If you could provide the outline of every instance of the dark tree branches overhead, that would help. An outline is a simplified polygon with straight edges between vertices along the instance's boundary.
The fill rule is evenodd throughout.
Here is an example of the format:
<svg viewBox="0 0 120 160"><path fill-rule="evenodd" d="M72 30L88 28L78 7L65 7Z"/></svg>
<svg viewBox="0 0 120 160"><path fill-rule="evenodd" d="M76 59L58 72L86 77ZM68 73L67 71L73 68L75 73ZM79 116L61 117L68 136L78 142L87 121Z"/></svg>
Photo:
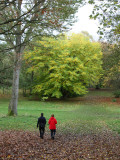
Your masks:
<svg viewBox="0 0 120 160"><path fill-rule="evenodd" d="M63 31L67 28L64 22L66 22L67 26L72 25L74 16L74 14L82 3L82 0L70 0L72 1L66 0L55 0L54 2L49 0L29 0L31 1L25 0L2 0L0 3L0 34L2 37L7 35L12 36L12 40L15 41L15 36L19 35L23 36L21 40L23 44L24 42L29 39L27 37L33 36L33 33L40 36L46 33L49 34L54 33L52 32L56 30L59 31ZM19 26L20 30L17 29ZM3 37L1 40L2 41Z"/></svg>

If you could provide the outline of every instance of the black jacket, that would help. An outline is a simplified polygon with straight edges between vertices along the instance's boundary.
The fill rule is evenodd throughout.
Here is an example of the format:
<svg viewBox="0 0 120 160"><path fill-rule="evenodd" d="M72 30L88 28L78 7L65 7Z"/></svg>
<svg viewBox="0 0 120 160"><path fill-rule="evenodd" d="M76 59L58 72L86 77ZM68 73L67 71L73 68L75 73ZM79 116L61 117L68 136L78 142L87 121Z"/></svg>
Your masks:
<svg viewBox="0 0 120 160"><path fill-rule="evenodd" d="M46 118L41 116L41 117L38 118L37 127L39 126L39 128L42 127L44 128L46 124Z"/></svg>

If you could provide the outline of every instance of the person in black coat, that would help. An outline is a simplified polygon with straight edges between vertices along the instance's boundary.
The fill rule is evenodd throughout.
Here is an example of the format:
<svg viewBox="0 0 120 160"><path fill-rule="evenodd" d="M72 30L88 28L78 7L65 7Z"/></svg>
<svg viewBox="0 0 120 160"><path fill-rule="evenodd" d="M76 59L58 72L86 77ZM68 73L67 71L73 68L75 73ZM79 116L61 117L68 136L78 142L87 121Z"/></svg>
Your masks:
<svg viewBox="0 0 120 160"><path fill-rule="evenodd" d="M43 140L43 136L45 131L46 119L47 118L43 117L43 113L41 113L41 117L38 118L37 127L37 129L39 125L39 128L40 136Z"/></svg>

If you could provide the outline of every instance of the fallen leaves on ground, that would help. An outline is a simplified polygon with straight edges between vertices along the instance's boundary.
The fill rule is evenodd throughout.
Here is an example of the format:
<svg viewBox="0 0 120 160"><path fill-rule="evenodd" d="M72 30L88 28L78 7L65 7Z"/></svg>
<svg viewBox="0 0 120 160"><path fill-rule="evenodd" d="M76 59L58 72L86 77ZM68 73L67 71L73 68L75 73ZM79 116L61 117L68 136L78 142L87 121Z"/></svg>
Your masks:
<svg viewBox="0 0 120 160"><path fill-rule="evenodd" d="M16 131L10 130L12 131L0 131L0 158L4 160L57 160L108 160L119 160L120 158L120 136L108 132L104 132L100 134L78 135L67 134L67 135L57 133L55 139L56 140L51 140L50 137L50 133L45 133L44 139L40 139L39 134L38 132L22 131Z"/></svg>

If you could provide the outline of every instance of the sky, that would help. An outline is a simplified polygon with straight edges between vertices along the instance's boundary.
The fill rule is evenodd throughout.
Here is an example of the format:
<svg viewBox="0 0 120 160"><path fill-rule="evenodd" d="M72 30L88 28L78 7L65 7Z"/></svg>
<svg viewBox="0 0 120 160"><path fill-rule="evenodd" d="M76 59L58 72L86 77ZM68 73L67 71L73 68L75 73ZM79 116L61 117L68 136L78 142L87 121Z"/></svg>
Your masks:
<svg viewBox="0 0 120 160"><path fill-rule="evenodd" d="M76 14L78 17L78 21L73 25L71 31L69 32L80 33L82 31L86 31L91 35L92 35L95 41L97 41L99 39L99 35L97 34L98 28L98 21L96 20L90 20L89 16L92 12L93 7L90 5L86 5L84 6L79 9L77 14Z"/></svg>

